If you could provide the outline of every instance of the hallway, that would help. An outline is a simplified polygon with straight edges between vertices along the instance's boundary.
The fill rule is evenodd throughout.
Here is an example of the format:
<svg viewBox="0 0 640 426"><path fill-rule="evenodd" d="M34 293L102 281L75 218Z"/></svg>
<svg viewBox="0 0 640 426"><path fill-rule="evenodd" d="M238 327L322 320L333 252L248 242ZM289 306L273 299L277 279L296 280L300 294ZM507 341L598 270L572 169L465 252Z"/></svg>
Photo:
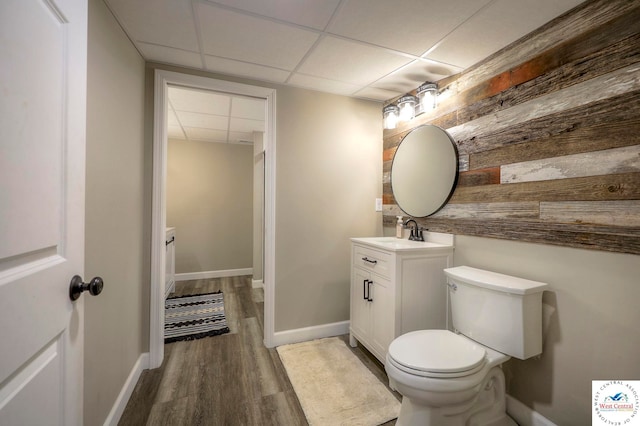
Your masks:
<svg viewBox="0 0 640 426"><path fill-rule="evenodd" d="M192 341L177 342L165 345L165 360L160 368L143 372L119 423L120 426L144 425L307 425L305 416L275 349L266 349L263 344L263 289L251 289L251 276L242 276L180 282L176 283L176 295L206 293L222 290L224 294L225 312L231 333ZM351 349L383 383L388 384L383 366L360 347ZM396 424L393 420L385 425Z"/></svg>

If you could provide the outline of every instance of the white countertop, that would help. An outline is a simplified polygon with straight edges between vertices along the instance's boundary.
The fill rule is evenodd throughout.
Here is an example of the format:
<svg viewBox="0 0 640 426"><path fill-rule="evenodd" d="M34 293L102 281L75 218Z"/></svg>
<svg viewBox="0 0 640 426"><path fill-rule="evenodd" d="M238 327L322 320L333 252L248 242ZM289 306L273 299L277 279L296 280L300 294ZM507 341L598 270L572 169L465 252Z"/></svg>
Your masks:
<svg viewBox="0 0 640 426"><path fill-rule="evenodd" d="M414 241L406 239L401 239L394 237L377 237L355 238L351 238L351 241L358 243L367 245L375 248L394 251L410 251L417 250L440 249L449 249L453 248L453 234L449 238L438 238L438 241L431 241L427 238L428 241ZM441 234L445 236L449 234Z"/></svg>

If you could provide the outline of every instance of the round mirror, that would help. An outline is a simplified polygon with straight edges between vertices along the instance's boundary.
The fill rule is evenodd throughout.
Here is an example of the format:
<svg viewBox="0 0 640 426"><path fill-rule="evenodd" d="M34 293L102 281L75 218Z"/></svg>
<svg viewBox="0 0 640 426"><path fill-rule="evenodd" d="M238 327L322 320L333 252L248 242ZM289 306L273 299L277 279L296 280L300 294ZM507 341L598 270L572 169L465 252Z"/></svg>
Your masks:
<svg viewBox="0 0 640 426"><path fill-rule="evenodd" d="M425 125L415 129L406 135L397 148L392 164L391 173L391 183L393 195L398 206L407 214L414 217L425 217L433 214L444 206L453 192L458 174L458 163L456 145L446 131L434 125Z"/></svg>

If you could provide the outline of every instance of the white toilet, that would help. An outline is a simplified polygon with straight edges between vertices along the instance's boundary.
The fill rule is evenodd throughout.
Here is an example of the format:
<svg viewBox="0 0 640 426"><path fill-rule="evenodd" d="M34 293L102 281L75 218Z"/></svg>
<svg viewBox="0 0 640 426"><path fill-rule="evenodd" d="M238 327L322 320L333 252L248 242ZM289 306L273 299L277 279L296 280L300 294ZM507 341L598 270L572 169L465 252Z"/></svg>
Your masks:
<svg viewBox="0 0 640 426"><path fill-rule="evenodd" d="M505 412L505 380L501 365L512 357L526 359L542 353L542 294L546 284L469 267L461 266L445 269L449 290L452 324L456 332L445 330L426 330L410 332L396 338L389 346L385 365L391 388L403 395L397 426L439 426L466 425L471 426L516 425Z"/></svg>

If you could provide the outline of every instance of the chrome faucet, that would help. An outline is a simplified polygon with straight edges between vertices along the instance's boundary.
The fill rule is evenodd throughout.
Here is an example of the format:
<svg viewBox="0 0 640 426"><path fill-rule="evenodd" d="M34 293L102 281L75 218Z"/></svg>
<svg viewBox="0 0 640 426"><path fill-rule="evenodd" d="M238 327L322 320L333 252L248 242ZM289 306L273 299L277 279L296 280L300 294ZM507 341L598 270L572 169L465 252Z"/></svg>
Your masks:
<svg viewBox="0 0 640 426"><path fill-rule="evenodd" d="M408 227L409 223L412 222L414 226L411 227L411 229L410 233L409 240L418 241L424 241L423 230L423 228L418 227L417 223L414 219L410 219L403 223L405 227Z"/></svg>

